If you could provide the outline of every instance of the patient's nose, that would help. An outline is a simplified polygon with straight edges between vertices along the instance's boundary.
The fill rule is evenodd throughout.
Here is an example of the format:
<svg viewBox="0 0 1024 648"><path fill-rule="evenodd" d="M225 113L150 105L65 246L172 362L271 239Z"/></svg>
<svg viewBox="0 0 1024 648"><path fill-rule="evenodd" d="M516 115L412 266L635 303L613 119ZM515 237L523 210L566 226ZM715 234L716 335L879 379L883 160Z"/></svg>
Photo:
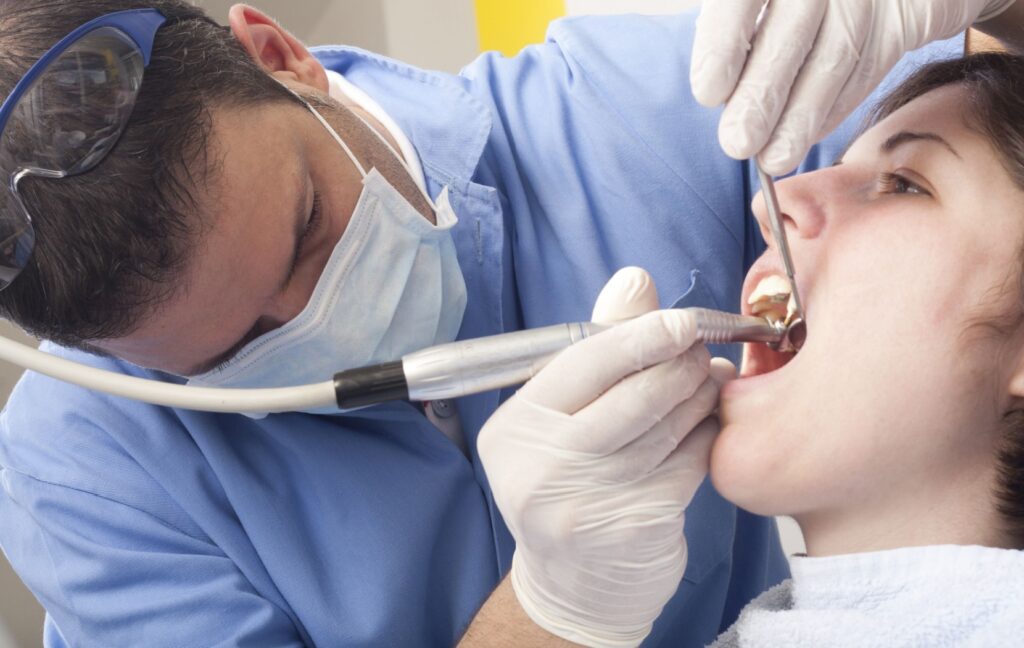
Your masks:
<svg viewBox="0 0 1024 648"><path fill-rule="evenodd" d="M805 240L817 238L824 228L826 220L826 201L828 194L828 179L819 174L824 172L813 172L792 177L779 181L775 185L779 206L787 236L791 243L795 240ZM771 229L763 191L755 196L751 208L766 240L771 240Z"/></svg>

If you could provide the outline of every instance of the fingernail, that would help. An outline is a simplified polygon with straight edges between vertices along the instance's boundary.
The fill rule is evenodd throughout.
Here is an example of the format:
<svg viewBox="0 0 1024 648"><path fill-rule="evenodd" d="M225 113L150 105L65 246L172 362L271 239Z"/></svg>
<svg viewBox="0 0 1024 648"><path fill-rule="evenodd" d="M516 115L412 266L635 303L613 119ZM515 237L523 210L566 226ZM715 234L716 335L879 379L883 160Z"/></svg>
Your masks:
<svg viewBox="0 0 1024 648"><path fill-rule="evenodd" d="M723 116L719 131L719 138L722 149L731 157L738 159L745 159L750 157L754 152L749 131L750 125L744 122L744 117L737 117L727 109L727 113ZM745 114L750 115L749 110Z"/></svg>
<svg viewBox="0 0 1024 648"><path fill-rule="evenodd" d="M706 54L694 60L691 70L691 80L693 93L698 102L707 107L715 107L725 102L733 92L739 75L739 70L732 59L715 54Z"/></svg>
<svg viewBox="0 0 1024 648"><path fill-rule="evenodd" d="M616 279L623 284L626 300L632 302L637 301L638 297L645 294L651 282L650 276L644 269L637 267L627 267L620 270L616 273Z"/></svg>
<svg viewBox="0 0 1024 648"><path fill-rule="evenodd" d="M788 139L780 139L772 142L758 158L766 172L774 176L785 175L795 167L801 154L797 152L794 142Z"/></svg>

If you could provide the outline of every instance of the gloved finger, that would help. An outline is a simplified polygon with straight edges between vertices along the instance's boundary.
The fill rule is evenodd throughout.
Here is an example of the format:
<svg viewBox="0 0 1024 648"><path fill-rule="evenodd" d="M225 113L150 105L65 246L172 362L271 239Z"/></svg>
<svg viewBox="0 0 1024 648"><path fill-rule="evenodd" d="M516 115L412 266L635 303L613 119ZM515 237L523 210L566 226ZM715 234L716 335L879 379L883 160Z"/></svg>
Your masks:
<svg viewBox="0 0 1024 648"><path fill-rule="evenodd" d="M659 308L658 294L653 279L647 271L638 267L627 267L621 269L612 276L601 291L595 303L591 318L592 322L613 323L633 318Z"/></svg>
<svg viewBox="0 0 1024 648"><path fill-rule="evenodd" d="M680 404L691 399L708 377L710 355L703 345L692 348L684 354L629 376L613 386L599 398L576 413L576 419L587 434L560 440L561 446L579 451L601 455L609 455L653 428Z"/></svg>
<svg viewBox="0 0 1024 648"><path fill-rule="evenodd" d="M566 414L574 414L627 376L680 355L692 346L696 339L697 329L693 315L682 309L669 309L649 313L623 323L574 345L562 352L520 389L519 396L535 404Z"/></svg>
<svg viewBox="0 0 1024 648"><path fill-rule="evenodd" d="M711 416L700 423L672 452L666 459L644 479L652 481L657 480L667 484L678 501L679 505L684 508L689 504L708 472L711 450L720 428L718 418Z"/></svg>
<svg viewBox="0 0 1024 648"><path fill-rule="evenodd" d="M1006 8L988 0L966 0L959 2L950 1L915 3L912 8L902 2L875 2L872 14L872 24L869 30L870 36L861 51L862 55L854 72L838 97L822 132L828 133L841 123L879 84L905 53L916 49L929 42L952 37L964 31L979 17Z"/></svg>
<svg viewBox="0 0 1024 648"><path fill-rule="evenodd" d="M710 375L716 382L720 386L736 378L737 376L737 368L729 359L718 357L714 357L710 362Z"/></svg>
<svg viewBox="0 0 1024 648"><path fill-rule="evenodd" d="M991 20L1008 10L1017 0L990 0L983 9L980 15L977 16L974 21L975 25Z"/></svg>
<svg viewBox="0 0 1024 648"><path fill-rule="evenodd" d="M783 175L795 169L817 138L839 95L860 58L860 53L869 32L872 14L870 4L860 2L824 3L827 7L817 39L793 85L788 102L768 143L757 157L765 171L776 176Z"/></svg>
<svg viewBox="0 0 1024 648"><path fill-rule="evenodd" d="M826 3L819 0L794 0L785 4L770 3L758 29L751 53L735 91L730 98L722 115L718 130L720 144L727 154L737 159L747 159L757 154L768 141L788 100L791 88L816 38L824 15Z"/></svg>
<svg viewBox="0 0 1024 648"><path fill-rule="evenodd" d="M690 81L695 99L704 106L713 107L724 103L733 92L743 70L754 34L757 20L766 0L716 0L702 3L696 26L691 59Z"/></svg>
<svg viewBox="0 0 1024 648"><path fill-rule="evenodd" d="M601 470L602 477L612 483L631 481L637 479L650 472L660 465L696 427L717 408L720 384L709 375L692 396L679 404L647 432L635 439L606 459L607 463Z"/></svg>
<svg viewBox="0 0 1024 648"><path fill-rule="evenodd" d="M830 132L842 123L883 80L892 68L898 63L904 52L899 46L885 42L870 41L865 44L860 58L837 97L818 135L822 136Z"/></svg>

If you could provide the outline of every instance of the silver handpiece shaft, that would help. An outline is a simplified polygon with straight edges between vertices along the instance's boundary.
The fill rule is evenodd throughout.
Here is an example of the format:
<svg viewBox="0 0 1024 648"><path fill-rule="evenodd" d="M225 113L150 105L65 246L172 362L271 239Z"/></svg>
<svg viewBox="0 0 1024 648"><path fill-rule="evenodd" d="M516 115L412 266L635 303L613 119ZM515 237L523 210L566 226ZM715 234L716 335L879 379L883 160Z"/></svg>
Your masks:
<svg viewBox="0 0 1024 648"><path fill-rule="evenodd" d="M781 256L790 286L791 293L796 307L795 317L803 319L804 313L795 278L795 270L776 192L773 178L761 168L760 164L755 163L768 213L771 230Z"/></svg>
<svg viewBox="0 0 1024 648"><path fill-rule="evenodd" d="M587 322L557 325L440 345L409 354L402 358L402 367L408 387L408 398L417 402L457 397L524 383L535 375L559 352L576 343L612 326ZM783 327L770 325L763 319L707 309L690 308L696 319L698 341L715 344L741 342L778 343L786 333Z"/></svg>
<svg viewBox="0 0 1024 648"><path fill-rule="evenodd" d="M585 322L556 325L439 345L403 356L402 365L408 386L410 400L425 401L457 397L523 383L537 373L560 351L609 327L605 325Z"/></svg>

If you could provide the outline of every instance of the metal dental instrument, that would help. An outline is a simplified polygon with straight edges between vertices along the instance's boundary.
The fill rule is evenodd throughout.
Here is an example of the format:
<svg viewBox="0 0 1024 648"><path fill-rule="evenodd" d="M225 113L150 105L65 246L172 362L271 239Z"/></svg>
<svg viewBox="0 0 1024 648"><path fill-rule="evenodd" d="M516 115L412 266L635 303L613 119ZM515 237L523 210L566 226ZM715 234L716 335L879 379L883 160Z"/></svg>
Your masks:
<svg viewBox="0 0 1024 648"><path fill-rule="evenodd" d="M776 192L773 178L761 168L760 164L755 162L769 218L770 227L781 256L790 286L791 294L795 304L795 310L787 319L785 328L786 334L779 343L773 346L776 350L789 351L796 351L803 343L806 330L804 322L804 312L795 277L795 270Z"/></svg>
<svg viewBox="0 0 1024 648"><path fill-rule="evenodd" d="M340 372L333 378L338 408L348 410L394 400L428 401L458 397L524 383L541 370L559 351L613 326L588 322L574 322L439 345L406 355L398 361ZM775 346L781 345L787 337L789 328L784 322L770 323L762 318L699 308L686 309L696 317L698 341L709 343L760 342Z"/></svg>

